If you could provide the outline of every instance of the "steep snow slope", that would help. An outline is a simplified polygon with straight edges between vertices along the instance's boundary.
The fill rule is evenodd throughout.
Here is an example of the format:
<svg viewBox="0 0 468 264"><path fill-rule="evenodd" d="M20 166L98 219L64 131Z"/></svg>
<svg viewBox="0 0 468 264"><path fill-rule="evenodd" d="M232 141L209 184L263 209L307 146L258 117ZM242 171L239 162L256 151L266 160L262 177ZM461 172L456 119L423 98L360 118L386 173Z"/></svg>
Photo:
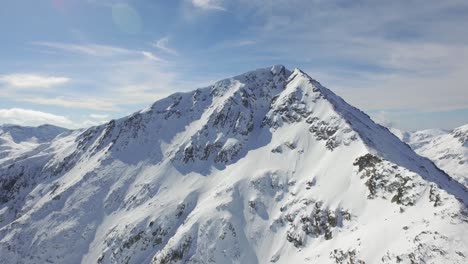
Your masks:
<svg viewBox="0 0 468 264"><path fill-rule="evenodd" d="M291 72L279 65L216 82L213 86L186 93L177 93L157 102L149 108L124 118L53 140L46 150L20 160L3 163L0 170L0 187L4 192L0 212L0 263L315 263L419 263L466 263L468 236L467 190L440 170L430 161L417 155L388 130L372 122L369 117L343 100L298 69Z"/></svg>
<svg viewBox="0 0 468 264"><path fill-rule="evenodd" d="M439 130L435 129L412 132L403 132L392 128L392 132L413 148L417 153L430 159L438 166L458 181L464 184L468 189L468 124L449 131Z"/></svg>

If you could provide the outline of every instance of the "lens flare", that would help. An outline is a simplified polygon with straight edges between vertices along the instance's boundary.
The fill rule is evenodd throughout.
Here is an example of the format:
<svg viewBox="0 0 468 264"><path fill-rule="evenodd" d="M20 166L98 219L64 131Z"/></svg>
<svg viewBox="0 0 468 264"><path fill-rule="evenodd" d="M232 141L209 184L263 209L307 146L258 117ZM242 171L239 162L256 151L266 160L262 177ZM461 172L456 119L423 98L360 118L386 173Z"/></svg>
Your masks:
<svg viewBox="0 0 468 264"><path fill-rule="evenodd" d="M52 4L55 9L60 10L64 10L65 8L65 1L63 0L52 0Z"/></svg>
<svg viewBox="0 0 468 264"><path fill-rule="evenodd" d="M112 10L112 16L114 24L118 27L118 29L126 33L133 34L140 33L142 26L142 22L140 17L137 11L129 5L120 3L113 5Z"/></svg>

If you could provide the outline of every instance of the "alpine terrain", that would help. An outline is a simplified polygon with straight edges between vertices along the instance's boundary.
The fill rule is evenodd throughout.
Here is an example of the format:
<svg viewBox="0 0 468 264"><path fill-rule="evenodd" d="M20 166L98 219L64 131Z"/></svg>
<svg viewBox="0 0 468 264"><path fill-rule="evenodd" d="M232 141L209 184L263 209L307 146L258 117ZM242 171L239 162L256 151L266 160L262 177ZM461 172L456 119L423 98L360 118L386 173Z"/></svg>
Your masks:
<svg viewBox="0 0 468 264"><path fill-rule="evenodd" d="M50 142L51 141L60 134L69 131L66 129L50 125L44 125L37 127L25 127L14 125L0 125L0 164L4 162L8 159L13 159L21 156L26 153L30 152L33 150L40 151L39 145Z"/></svg>
<svg viewBox="0 0 468 264"><path fill-rule="evenodd" d="M393 128L390 130L403 141L407 143L419 154L433 160L435 164L445 171L456 180L463 184L468 188L468 124L454 129L450 131L446 131L438 129L431 129L412 132L404 132Z"/></svg>
<svg viewBox="0 0 468 264"><path fill-rule="evenodd" d="M366 114L355 108L300 70L289 71L284 66L273 66L219 81L211 86L185 93L177 93L156 102L150 107L126 117L84 130L47 129L46 133L19 128L13 133L2 127L0 162L0 263L345 263L468 263L468 189L447 175L426 158L420 156L387 129L373 122Z"/></svg>

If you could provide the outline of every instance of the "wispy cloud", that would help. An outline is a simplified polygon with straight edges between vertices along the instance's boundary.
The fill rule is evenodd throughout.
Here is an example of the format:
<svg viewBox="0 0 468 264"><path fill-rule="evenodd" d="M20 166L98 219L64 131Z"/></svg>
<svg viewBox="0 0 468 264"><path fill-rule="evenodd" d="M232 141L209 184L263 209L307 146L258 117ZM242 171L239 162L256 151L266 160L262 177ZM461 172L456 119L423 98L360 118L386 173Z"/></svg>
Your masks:
<svg viewBox="0 0 468 264"><path fill-rule="evenodd" d="M233 43L234 46L247 46L256 44L257 42L253 40L241 40L236 43Z"/></svg>
<svg viewBox="0 0 468 264"><path fill-rule="evenodd" d="M109 115L107 114L90 114L89 117L93 119L108 119L109 117Z"/></svg>
<svg viewBox="0 0 468 264"><path fill-rule="evenodd" d="M223 7L222 2L221 0L191 0L191 2L195 7L200 8L206 10L211 10L226 11L226 9L227 8Z"/></svg>
<svg viewBox="0 0 468 264"><path fill-rule="evenodd" d="M147 59L155 61L164 61L158 57L150 51L130 49L108 45L103 45L91 43L78 44L70 43L46 42L33 42L34 45L41 46L51 49L64 51L66 52L82 54L90 56L101 57L141 56Z"/></svg>
<svg viewBox="0 0 468 264"><path fill-rule="evenodd" d="M82 121L75 124L76 127L87 127L100 125L105 123L110 119L110 115L106 114L100 114L92 113L94 114L90 114L84 117L85 119Z"/></svg>
<svg viewBox="0 0 468 264"><path fill-rule="evenodd" d="M69 127L73 125L73 123L71 120L64 116L34 110L18 108L12 108L8 109L0 109L0 123L8 124L29 125L40 125L45 123L49 124L53 124L59 126L64 126Z"/></svg>
<svg viewBox="0 0 468 264"><path fill-rule="evenodd" d="M17 88L51 88L56 86L61 85L70 81L70 79L66 77L48 76L45 75L16 73L14 74L0 75L0 82L10 87Z"/></svg>
<svg viewBox="0 0 468 264"><path fill-rule="evenodd" d="M437 72L431 68L427 73L423 73L416 71L419 69L412 69L411 71L369 72L350 69L340 70L332 69L321 71L308 70L313 77L321 81L325 86L329 87L349 102L357 107L367 111L376 111L384 109L388 111L403 110L407 110L421 112L438 112L458 110L468 108L468 90L463 88L463 84L467 81L465 72L468 70L468 65L456 67L451 69L441 69Z"/></svg>
<svg viewBox="0 0 468 264"><path fill-rule="evenodd" d="M395 124L395 122L391 120L388 113L385 111L379 111L372 115L372 117L373 121L386 127L391 128L392 128L399 125L397 124Z"/></svg>
<svg viewBox="0 0 468 264"><path fill-rule="evenodd" d="M25 102L41 105L57 106L61 107L83 109L91 110L110 111L116 111L120 110L119 108L112 99L100 98L102 99L92 97L84 96L47 96L37 95L35 96L28 96L18 97L15 99L16 101Z"/></svg>
<svg viewBox="0 0 468 264"><path fill-rule="evenodd" d="M62 71L80 72L78 76L74 77L74 85L80 85L80 90L73 87L62 91L48 91L38 90L28 94L20 93L12 89L0 88L0 95L11 101L21 102L29 104L51 106L65 108L110 112L126 111L126 107L130 105L143 105L151 103L165 95L169 94L174 85L176 73L171 70L171 63L160 58L150 51L122 48L109 45L83 44L44 42L36 42L35 45L39 45L55 51L61 51L69 63ZM13 76L5 76L4 81L15 81L15 85L26 85L24 80ZM48 77L49 85L56 84L69 80ZM85 61L79 56L68 58L68 53L90 56ZM29 83L39 86L38 78L29 78ZM47 85L42 80L41 85Z"/></svg>
<svg viewBox="0 0 468 264"><path fill-rule="evenodd" d="M151 91L148 89L143 89L137 90L132 87L125 87L113 96L111 97L90 97L82 96L78 100L76 96L61 96L57 97L33 96L21 98L17 98L16 101L23 102L32 103L37 105L41 105L62 107L70 109L79 109L100 111L109 112L118 112L124 110L127 105L143 105L152 103L170 94L172 92L163 92ZM99 119L95 115L91 118Z"/></svg>
<svg viewBox="0 0 468 264"><path fill-rule="evenodd" d="M52 95L39 95L41 94L22 96L13 96L12 99L18 102L25 102L40 105L63 107L69 109L79 109L99 111L110 112L118 112L124 110L126 106L133 105L141 105L150 104L157 100L162 98L173 92L169 89L159 89L150 83L136 83L132 84L122 85L116 88L105 88L94 96L84 95L85 94ZM92 118L99 119L100 115L93 115Z"/></svg>
<svg viewBox="0 0 468 264"><path fill-rule="evenodd" d="M174 49L169 47L169 39L168 37L164 37L155 42L153 45L153 46L163 51L172 55L178 55L178 52Z"/></svg>
<svg viewBox="0 0 468 264"><path fill-rule="evenodd" d="M163 61L162 59L156 56L151 52L145 51L141 51L141 53L145 58L150 60L159 62Z"/></svg>
<svg viewBox="0 0 468 264"><path fill-rule="evenodd" d="M184 0L175 8L171 7L155 20L143 17L149 12L140 13L142 21L165 22L171 29L167 38L152 39L161 34L160 29L145 26L144 34L132 35L132 41L114 45L110 42L92 42L97 39L116 38L113 32L103 35L101 31L88 30L82 35L72 36L80 42L65 42L71 35L54 35L55 42L50 41L34 42L30 51L44 59L31 61L27 55L20 66L21 53L13 65L2 65L7 68L27 66L28 72L49 72L49 77L64 73L74 80L60 89L30 89L27 94L21 89L10 88L0 82L0 101L9 107L13 101L24 108L40 105L57 106L55 110L75 108L69 111L91 120L89 112L109 112L112 117L125 114L176 90L185 90L197 87L193 80L198 79L198 83L228 76L248 69L276 63L302 68L343 97L365 111L398 111L409 108L412 112L445 111L468 108L468 74L468 36L466 32L468 2L460 0L441 1L435 0L354 1L332 0ZM104 6L109 10L121 0L107 1L87 0ZM149 6L133 3L136 12ZM177 36L184 36L184 43L174 43ZM171 56L180 54L183 46L185 56Z"/></svg>
<svg viewBox="0 0 468 264"><path fill-rule="evenodd" d="M106 122L104 121L89 120L85 120L81 122L77 124L76 123L76 127L83 128L85 128L93 126L97 126L102 124Z"/></svg>
<svg viewBox="0 0 468 264"><path fill-rule="evenodd" d="M418 0L410 2L399 0L387 2L378 2L367 0L346 3L336 0L325 1L287 0L270 1L266 0L236 0L236 4L229 5L230 10L241 15L253 15L260 18L245 30L243 36L247 39L255 39L264 44L259 51L274 55L280 60L293 61L298 67L304 67L323 83L363 110L374 110L385 109L392 111L407 109L414 111L446 111L468 108L468 89L466 89L468 64L468 35L461 33L467 20L468 1L426 1Z"/></svg>
<svg viewBox="0 0 468 264"><path fill-rule="evenodd" d="M61 43L55 42L33 42L34 45L46 47L52 49L88 55L105 57L109 56L122 55L134 54L135 51L128 49L113 46L88 43L86 44Z"/></svg>

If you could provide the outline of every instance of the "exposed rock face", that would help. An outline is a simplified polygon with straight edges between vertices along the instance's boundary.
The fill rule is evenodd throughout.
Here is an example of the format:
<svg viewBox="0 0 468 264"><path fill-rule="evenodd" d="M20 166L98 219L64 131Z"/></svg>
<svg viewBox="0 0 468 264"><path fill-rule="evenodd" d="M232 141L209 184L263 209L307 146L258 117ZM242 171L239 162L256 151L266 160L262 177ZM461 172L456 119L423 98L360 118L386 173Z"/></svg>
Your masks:
<svg viewBox="0 0 468 264"><path fill-rule="evenodd" d="M453 130L450 134L460 142L464 147L468 147L468 125L467 125L460 127Z"/></svg>
<svg viewBox="0 0 468 264"><path fill-rule="evenodd" d="M220 101L206 115L206 123L191 139L186 145L181 146L175 158L181 160L186 163L202 160L212 160L217 163L227 164L237 157L247 143L254 128L260 126L260 122L270 108L270 103L273 97L283 89L289 72L284 67L280 67L269 72L256 73L252 73L219 82L210 88L210 94Z"/></svg>
<svg viewBox="0 0 468 264"><path fill-rule="evenodd" d="M211 86L186 93L177 93L155 103L149 108L118 120L82 131L71 131L46 140L38 147L27 149L14 157L9 154L0 159L0 263L326 263L466 263L468 229L467 190L426 159L419 156L386 129L372 122L369 117L299 70L289 71L282 66L273 66L217 82ZM462 132L454 131L454 140L467 142Z"/></svg>

